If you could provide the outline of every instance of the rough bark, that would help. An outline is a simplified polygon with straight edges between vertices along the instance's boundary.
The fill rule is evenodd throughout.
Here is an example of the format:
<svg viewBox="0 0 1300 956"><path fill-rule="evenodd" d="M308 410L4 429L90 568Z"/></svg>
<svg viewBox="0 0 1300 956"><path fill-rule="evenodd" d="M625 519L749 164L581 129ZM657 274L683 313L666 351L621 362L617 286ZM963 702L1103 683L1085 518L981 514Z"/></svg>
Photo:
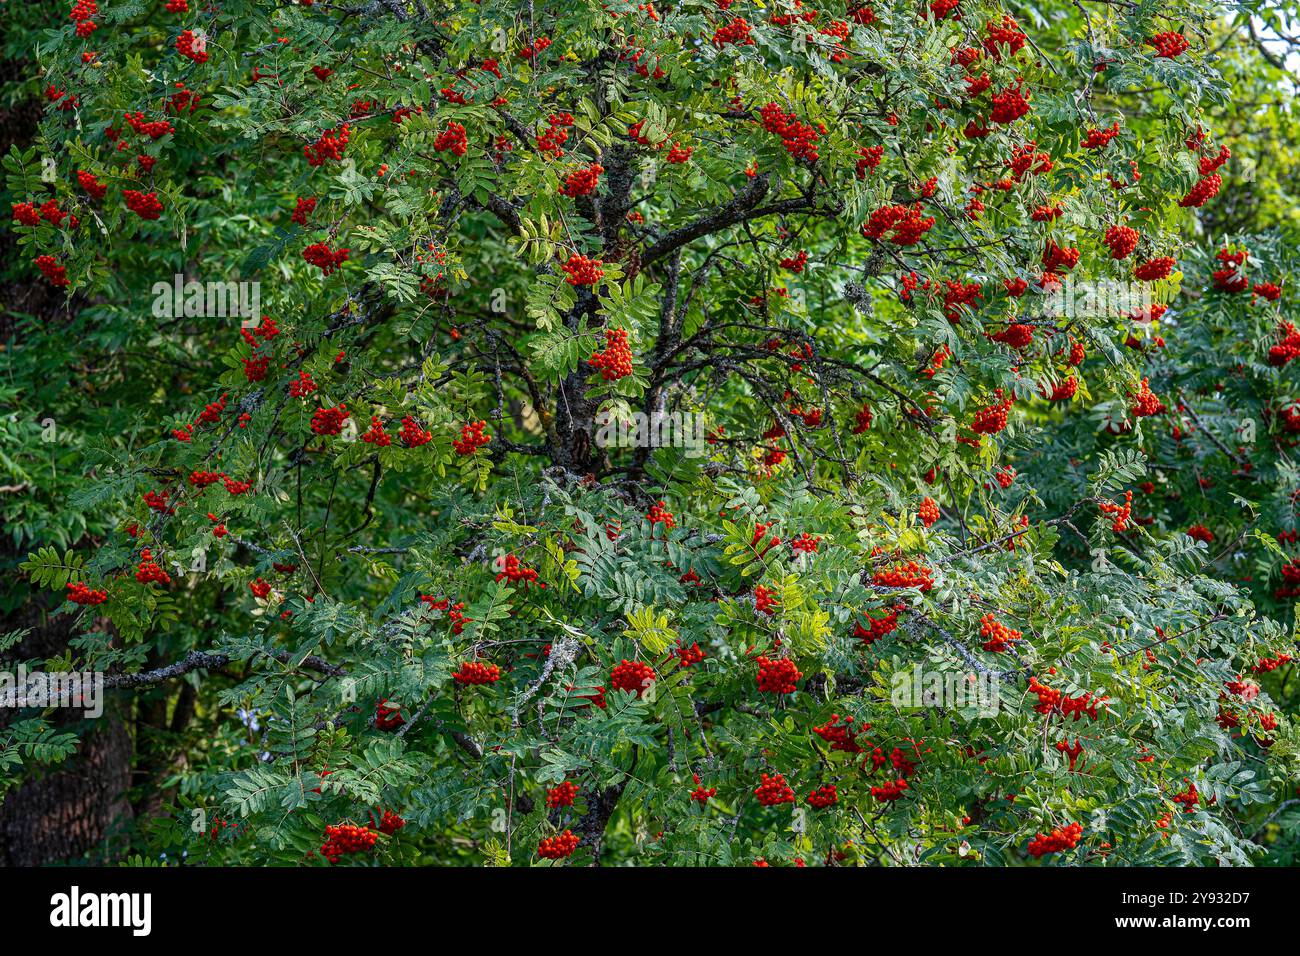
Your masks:
<svg viewBox="0 0 1300 956"><path fill-rule="evenodd" d="M66 861L102 862L111 856L116 839L124 834L133 817L127 795L133 748L132 741L120 717L109 704L80 741L76 752L51 772L34 775L0 799L0 866L31 866ZM29 626L33 630L13 652L15 659L41 659L62 653L71 635L71 617L49 618L44 609L30 604L2 618L0 632ZM56 708L51 719L56 728L70 728L84 719L80 712ZM0 727L16 719L14 711L0 710Z"/></svg>

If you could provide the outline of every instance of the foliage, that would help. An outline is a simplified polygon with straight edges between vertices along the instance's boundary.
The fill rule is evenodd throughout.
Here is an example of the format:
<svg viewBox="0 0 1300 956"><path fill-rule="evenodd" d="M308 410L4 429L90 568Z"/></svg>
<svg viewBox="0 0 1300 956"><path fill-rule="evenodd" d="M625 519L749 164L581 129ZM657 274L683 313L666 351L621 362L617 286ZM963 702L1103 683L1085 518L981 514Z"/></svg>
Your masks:
<svg viewBox="0 0 1300 956"><path fill-rule="evenodd" d="M380 829L374 848L338 861L458 864L1232 865L1293 862L1300 819L1292 596L1283 589L1300 478L1290 453L1288 366L1268 363L1294 299L1295 184L1249 145L1261 125L1294 157L1296 102L1236 12L1209 3L830 2L815 13L797 3L429 2L279 4L230 0L217 7L105 3L88 39L58 10L6 10L44 70L19 89L48 101L34 140L4 157L8 201L66 213L14 224L13 282L65 269L62 310L7 315L0 418L6 537L25 550L6 610L76 582L107 592L104 604L55 611L78 615L75 666L120 676L127 706L194 696L189 723L159 722L141 773L166 804L136 826L131 852L215 864L324 865L330 826ZM72 740L38 714L0 730L0 765L60 759ZM1215 289L1218 251L1249 250L1236 269L1281 295ZM1198 209L1181 203L1227 144L1220 194ZM1152 297L1145 307L1099 308L1078 298L1108 284ZM668 421L668 440L610 441L609 423ZM172 299L173 277L223 286L201 288L193 314ZM155 194L162 217L147 220L128 207L123 190ZM768 806L755 789L779 773L795 799ZM1191 49L1161 58L1149 39L1183 32ZM1137 248L1115 259L1107 230L1136 228ZM1077 844L1042 853L1044 836L1078 823ZM261 309L242 317L227 307L255 281ZM202 32L203 63L176 49L182 30ZM1170 256L1168 277L1138 280L1135 265ZM537 853L571 830L573 855ZM1144 378L1163 410L1138 415ZM836 802L819 808L808 794L833 783ZM170 580L148 580L145 548ZM617 370L625 332L631 374ZM1133 491L1132 524L1116 516Z"/></svg>

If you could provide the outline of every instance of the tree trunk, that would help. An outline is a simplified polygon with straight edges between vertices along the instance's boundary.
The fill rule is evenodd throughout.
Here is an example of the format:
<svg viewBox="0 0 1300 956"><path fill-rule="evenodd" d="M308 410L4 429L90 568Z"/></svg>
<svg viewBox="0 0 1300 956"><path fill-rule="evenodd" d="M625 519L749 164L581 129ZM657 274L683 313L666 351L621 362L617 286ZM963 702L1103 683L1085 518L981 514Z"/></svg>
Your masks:
<svg viewBox="0 0 1300 956"><path fill-rule="evenodd" d="M111 853L111 843L131 823L131 809L126 797L132 758L133 743L119 715L106 703L105 712L82 737L75 753L49 773L38 773L0 798L0 866L30 866L82 859L91 863L104 862ZM15 659L45 658L63 653L71 633L71 616L50 619L44 609L32 604L2 618L0 632L29 626L33 631L13 650ZM56 708L51 722L60 729L72 729L84 719L80 711ZM18 718L13 710L0 710L0 727Z"/></svg>

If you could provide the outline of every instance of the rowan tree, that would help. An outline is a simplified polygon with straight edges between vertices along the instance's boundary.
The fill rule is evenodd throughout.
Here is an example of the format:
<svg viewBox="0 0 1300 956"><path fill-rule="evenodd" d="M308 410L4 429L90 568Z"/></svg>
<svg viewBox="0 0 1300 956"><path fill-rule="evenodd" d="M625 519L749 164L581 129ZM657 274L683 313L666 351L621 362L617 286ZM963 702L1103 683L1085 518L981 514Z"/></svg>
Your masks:
<svg viewBox="0 0 1300 956"><path fill-rule="evenodd" d="M80 2L67 13L19 12L41 47L29 81L47 101L35 136L5 157L16 265L60 307L14 317L6 364L13 467L29 488L4 504L25 577L10 605L53 591L48 614L73 632L58 652L34 653L25 628L0 641L35 669L104 671L118 724L133 728L134 824L117 844L94 832L76 848L216 864L1191 865L1289 861L1298 815L1292 616L1296 475L1286 361L1294 220L1246 211L1234 237L1195 232L1239 184L1220 114L1232 93L1214 44L1242 33L1210 3L785 2L320 2ZM0 729L0 762L27 770L72 760L103 729L34 713ZM175 275L201 283L258 283L258 315L188 313L171 291Z"/></svg>

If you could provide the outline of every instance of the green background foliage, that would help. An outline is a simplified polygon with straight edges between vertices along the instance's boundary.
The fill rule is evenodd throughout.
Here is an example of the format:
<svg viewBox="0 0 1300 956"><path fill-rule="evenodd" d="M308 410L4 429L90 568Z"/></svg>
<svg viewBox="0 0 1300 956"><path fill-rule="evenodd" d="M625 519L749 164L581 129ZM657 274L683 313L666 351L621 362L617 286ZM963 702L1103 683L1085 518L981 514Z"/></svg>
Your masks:
<svg viewBox="0 0 1300 956"><path fill-rule="evenodd" d="M325 827L399 813L406 825L341 864L545 865L538 843L567 829L580 838L570 865L1274 865L1294 863L1300 822L1296 671L1295 625L1286 585L1300 480L1285 419L1295 370L1268 360L1295 305L1299 132L1286 17L1268 3L961 2L959 18L910 0L798 4L685 0L648 11L627 1L292 3L232 0L173 14L159 2L104 2L86 39L59 7L6 4L4 108L44 107L4 156L5 204L55 202L78 223L10 224L0 376L0 431L6 575L0 609L23 625L0 644L33 670L100 670L132 738L130 813L84 853L196 863L321 866ZM0 798L75 756L92 726L31 709L0 728ZM1071 281L1141 287L1168 309L1154 323L1120 313L1063 313L1044 291L1045 244L1077 249ZM228 315L159 313L155 288L179 275L199 283L256 282L273 338ZM701 425L702 447L604 447L601 417L673 412ZM911 674L998 689L995 714L953 700L900 702L899 678ZM910 245L861 231L882 207L914 205L935 222ZM626 332L634 373L608 382L589 365L610 329ZM1198 209L1179 204L1220 145L1231 151L1218 194ZM1248 251L1239 271L1281 297L1215 288L1220 249ZM55 656L23 656L25 636L72 616L72 635ZM815 140L817 158L796 156L760 112L769 105ZM762 692L759 660L790 659L799 675L794 693ZM991 122L992 97L1022 82L1032 109L1011 123ZM640 695L611 680L621 661L646 663L656 678ZM754 793L764 774L784 776L796 801L764 807ZM1133 255L1114 260L1103 234L1124 223L1141 233ZM145 221L122 201L124 188L157 193L164 214ZM602 263L602 279L575 287L562 267L578 254ZM340 435L313 432L315 412L344 404L352 421ZM1164 255L1178 260L1167 280L1135 283L1133 265ZM1035 839L1077 822L1077 846L1031 855ZM304 150L347 127L342 156L311 166ZM1039 704L1038 685L1092 704L1094 717ZM908 560L930 569L934 586L906 587L886 572ZM207 62L181 57L174 43L182 29L205 31ZM1184 32L1189 51L1165 59L1145 41L1158 32ZM1010 14L1027 37L1018 51L985 39ZM303 258L316 242L349 255L330 275ZM498 666L501 679L480 686L455 679L467 661ZM569 174L598 162L594 194L564 195ZM1131 413L1142 378L1167 407L1149 418ZM62 601L70 580L107 593L93 608ZM1007 428L981 435L970 427L1006 397ZM145 547L171 577L166 586L136 579ZM175 129L153 140L123 121L138 111ZM1021 633L1008 651L987 648L989 619ZM32 263L53 255L71 283L52 289ZM853 747L833 749L831 730L849 718L863 731ZM572 806L547 807L546 792L567 779L579 788ZM455 446L476 420L492 439L470 455ZM1129 491L1135 520L1118 530L1109 508ZM870 644L859 633L894 612L898 625ZM208 471L252 483L246 492L191 477ZM969 306L944 300L954 283L979 285ZM806 795L832 783L838 802L817 810ZM414 447L397 436L403 418L429 437ZM1084 138L1115 123L1120 133L1100 150ZM537 142L557 125L568 133L556 153ZM1020 348L1000 339L1012 324L1033 333ZM108 187L98 200L77 180L80 169ZM502 575L511 554L537 581ZM1044 397L1071 379L1078 389L1066 402ZM392 442L362 441L373 417ZM400 705L402 722L386 727L381 703Z"/></svg>

